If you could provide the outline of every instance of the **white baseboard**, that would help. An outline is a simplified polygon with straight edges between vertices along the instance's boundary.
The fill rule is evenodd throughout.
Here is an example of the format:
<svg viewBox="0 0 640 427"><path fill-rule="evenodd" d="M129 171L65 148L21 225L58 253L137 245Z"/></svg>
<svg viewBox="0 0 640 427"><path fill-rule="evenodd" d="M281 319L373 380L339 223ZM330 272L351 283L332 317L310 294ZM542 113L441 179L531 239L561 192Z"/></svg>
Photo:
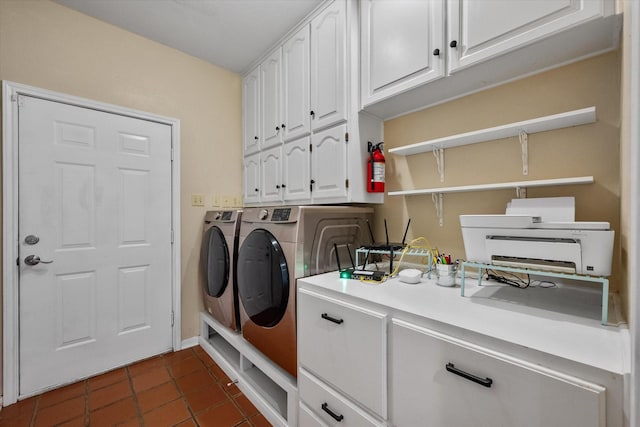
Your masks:
<svg viewBox="0 0 640 427"><path fill-rule="evenodd" d="M184 340L182 340L181 345L181 349L185 349L196 346L199 344L199 336L195 336Z"/></svg>

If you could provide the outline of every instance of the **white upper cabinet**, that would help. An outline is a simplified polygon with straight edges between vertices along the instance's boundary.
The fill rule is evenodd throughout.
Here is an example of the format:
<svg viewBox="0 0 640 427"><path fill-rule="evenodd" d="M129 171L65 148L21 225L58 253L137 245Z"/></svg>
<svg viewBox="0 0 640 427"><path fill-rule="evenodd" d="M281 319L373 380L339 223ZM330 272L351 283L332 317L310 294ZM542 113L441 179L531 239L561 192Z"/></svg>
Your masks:
<svg viewBox="0 0 640 427"><path fill-rule="evenodd" d="M452 72L508 52L576 25L611 13L606 7L612 8L614 4L596 0L521 0L517 1L487 0L480 2L476 0L448 0L449 12L448 38L451 49L449 56L449 71ZM565 40L569 46L574 40Z"/></svg>
<svg viewBox="0 0 640 427"><path fill-rule="evenodd" d="M620 15L615 15L615 0L361 0L360 18L361 32L361 108L381 118L387 119L449 100L587 57L615 49L618 45L622 20Z"/></svg>
<svg viewBox="0 0 640 427"><path fill-rule="evenodd" d="M259 136L260 126L260 67L257 67L243 79L243 123L244 127L243 132L243 151L245 156L258 152L260 148L260 140Z"/></svg>
<svg viewBox="0 0 640 427"><path fill-rule="evenodd" d="M319 130L347 120L347 107L346 84L347 79L346 56L346 6L344 1L336 1L311 21L311 124L312 130Z"/></svg>
<svg viewBox="0 0 640 427"><path fill-rule="evenodd" d="M260 153L255 153L255 154L245 157L243 164L243 197L244 203L255 203L259 202L260 198Z"/></svg>
<svg viewBox="0 0 640 427"><path fill-rule="evenodd" d="M445 56L444 41L444 0L397 0L393 1L381 0L362 0L360 21L361 29L361 87L362 105L364 106L444 76L444 60Z"/></svg>
<svg viewBox="0 0 640 427"><path fill-rule="evenodd" d="M311 116L310 101L310 45L309 26L307 25L286 41L282 48L283 62L283 96L284 140L288 141L310 134L310 120Z"/></svg>
<svg viewBox="0 0 640 427"><path fill-rule="evenodd" d="M260 152L260 202L276 202L281 200L281 190L282 178L281 167L282 147L279 146Z"/></svg>
<svg viewBox="0 0 640 427"><path fill-rule="evenodd" d="M283 192L283 197L284 201L307 200L311 199L310 184L310 137L307 136L300 139L286 143L283 147L283 182L282 186Z"/></svg>
<svg viewBox="0 0 640 427"><path fill-rule="evenodd" d="M261 146L262 150L282 143L282 133L281 129L282 121L281 96L281 74L282 58L281 49L277 49L260 65L261 93L261 134L262 139Z"/></svg>
<svg viewBox="0 0 640 427"><path fill-rule="evenodd" d="M313 134L311 140L312 151L311 156L311 173L312 195L314 200L325 199L343 198L347 196L348 181L347 180L347 156L346 125L341 125Z"/></svg>

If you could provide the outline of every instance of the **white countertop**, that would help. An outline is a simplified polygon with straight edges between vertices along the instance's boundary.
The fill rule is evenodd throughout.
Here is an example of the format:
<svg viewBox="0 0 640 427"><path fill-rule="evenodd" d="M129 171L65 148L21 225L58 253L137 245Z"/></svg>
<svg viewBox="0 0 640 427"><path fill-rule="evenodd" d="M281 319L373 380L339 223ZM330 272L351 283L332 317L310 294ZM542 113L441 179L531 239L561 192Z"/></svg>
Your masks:
<svg viewBox="0 0 640 427"><path fill-rule="evenodd" d="M465 285L465 297L460 296L460 287L441 287L425 277L417 284L406 284L394 278L379 284L350 279L340 279L337 272L331 272L298 280L298 286L312 285L327 290L361 299L407 313L440 322L598 368L619 374L628 373L630 369L630 355L629 334L626 326L604 326L600 324L600 308L601 294L599 290L570 287L542 288L537 286L524 289L483 281L483 286L477 286L477 280L467 278Z"/></svg>

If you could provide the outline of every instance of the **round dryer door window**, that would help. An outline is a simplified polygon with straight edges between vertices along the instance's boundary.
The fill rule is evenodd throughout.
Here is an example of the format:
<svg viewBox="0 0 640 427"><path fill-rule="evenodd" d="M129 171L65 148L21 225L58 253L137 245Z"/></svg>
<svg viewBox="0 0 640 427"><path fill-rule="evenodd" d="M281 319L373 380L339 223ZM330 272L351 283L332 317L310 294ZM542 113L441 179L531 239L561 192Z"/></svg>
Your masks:
<svg viewBox="0 0 640 427"><path fill-rule="evenodd" d="M275 237L265 229L256 229L246 237L238 254L237 274L240 299L247 314L254 323L260 326L269 327L276 325L281 319L286 311L289 294L289 274L286 260L281 246Z"/></svg>
<svg viewBox="0 0 640 427"><path fill-rule="evenodd" d="M218 227L214 226L205 231L203 238L200 257L201 270L204 278L204 283L205 291L209 296L217 298L222 295L228 282L229 276L229 252L226 240L221 230Z"/></svg>

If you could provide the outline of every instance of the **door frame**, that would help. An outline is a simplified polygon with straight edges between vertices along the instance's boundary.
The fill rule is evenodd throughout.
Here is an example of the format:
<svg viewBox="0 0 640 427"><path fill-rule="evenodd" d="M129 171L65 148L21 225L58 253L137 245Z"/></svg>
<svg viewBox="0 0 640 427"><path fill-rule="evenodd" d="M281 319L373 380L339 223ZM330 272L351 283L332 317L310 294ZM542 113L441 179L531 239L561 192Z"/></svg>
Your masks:
<svg viewBox="0 0 640 427"><path fill-rule="evenodd" d="M2 268L3 285L2 294L3 345L2 354L2 394L1 407L15 403L19 396L19 312L18 299L19 271L16 262L19 253L18 238L18 182L18 111L17 96L23 95L143 120L151 121L171 126L172 151L171 168L172 251L171 259L172 267L171 279L173 320L172 343L175 351L182 348L181 327L181 304L180 281L181 274L180 221L180 123L178 119L161 116L150 113L38 88L8 81L2 81L2 120L3 126L2 145L2 180L3 243Z"/></svg>

